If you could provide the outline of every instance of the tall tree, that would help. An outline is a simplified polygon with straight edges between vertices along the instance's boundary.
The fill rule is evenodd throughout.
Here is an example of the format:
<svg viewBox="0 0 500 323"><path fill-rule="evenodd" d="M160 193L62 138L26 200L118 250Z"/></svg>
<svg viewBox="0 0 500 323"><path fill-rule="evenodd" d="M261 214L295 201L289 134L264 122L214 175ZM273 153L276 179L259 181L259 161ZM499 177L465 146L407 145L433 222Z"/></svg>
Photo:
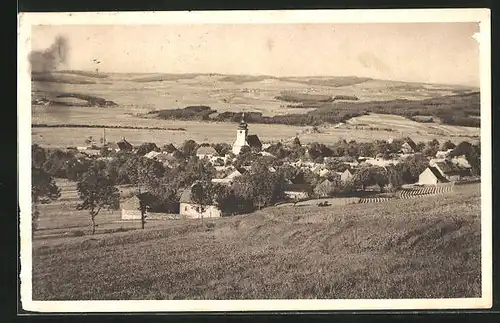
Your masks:
<svg viewBox="0 0 500 323"><path fill-rule="evenodd" d="M182 150L183 154L187 157L195 154L196 150L198 149L198 145L195 141L190 139L185 141L182 146Z"/></svg>
<svg viewBox="0 0 500 323"><path fill-rule="evenodd" d="M38 221L39 215L38 204L45 204L57 199L60 197L60 190L51 175L46 172L41 168L36 167L32 166L32 196L32 229L35 230L38 228Z"/></svg>
<svg viewBox="0 0 500 323"><path fill-rule="evenodd" d="M77 184L77 189L79 196L82 202L76 206L78 210L89 210L92 228L92 234L95 234L96 224L95 219L102 208L115 209L119 207L119 191L113 184L113 182L106 174L95 167L91 166L88 172L84 174Z"/></svg>

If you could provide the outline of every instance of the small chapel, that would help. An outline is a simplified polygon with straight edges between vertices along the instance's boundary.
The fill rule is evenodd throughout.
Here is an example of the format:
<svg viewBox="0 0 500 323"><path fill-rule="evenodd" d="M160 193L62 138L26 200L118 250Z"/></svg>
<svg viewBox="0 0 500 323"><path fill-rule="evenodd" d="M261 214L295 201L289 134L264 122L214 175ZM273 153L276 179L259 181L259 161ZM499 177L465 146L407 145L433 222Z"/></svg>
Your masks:
<svg viewBox="0 0 500 323"><path fill-rule="evenodd" d="M247 146L254 151L260 151L262 148L262 144L260 140L257 135L248 135L248 125L245 120L245 113L242 113L242 117L237 129L237 136L235 141L233 145L232 152L237 156L240 152L243 146Z"/></svg>

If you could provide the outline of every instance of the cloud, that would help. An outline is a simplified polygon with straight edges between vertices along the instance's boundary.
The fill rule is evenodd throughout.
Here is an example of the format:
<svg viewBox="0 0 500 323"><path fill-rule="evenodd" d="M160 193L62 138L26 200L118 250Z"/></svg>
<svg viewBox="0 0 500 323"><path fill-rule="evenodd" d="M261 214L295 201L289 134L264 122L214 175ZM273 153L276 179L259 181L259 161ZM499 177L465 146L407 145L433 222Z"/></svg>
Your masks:
<svg viewBox="0 0 500 323"><path fill-rule="evenodd" d="M53 44L47 49L43 51L32 51L29 56L31 67L31 72L49 72L57 70L61 66L66 63L69 51L67 39L59 35L55 40Z"/></svg>

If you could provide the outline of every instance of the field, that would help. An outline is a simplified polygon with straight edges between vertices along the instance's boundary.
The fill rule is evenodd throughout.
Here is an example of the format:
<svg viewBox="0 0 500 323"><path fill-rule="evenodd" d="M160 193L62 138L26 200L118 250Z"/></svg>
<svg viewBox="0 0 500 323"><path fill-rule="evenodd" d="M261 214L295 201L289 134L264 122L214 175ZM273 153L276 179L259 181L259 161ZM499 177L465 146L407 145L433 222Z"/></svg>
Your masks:
<svg viewBox="0 0 500 323"><path fill-rule="evenodd" d="M177 144L189 138L199 142L212 141L233 143L234 138L234 123L163 120L139 116L155 110L183 108L192 105L206 105L220 113L228 111L234 112L245 111L261 112L264 116L305 113L313 109L288 107L289 103L275 98L283 93L291 93L308 98L350 96L359 97L359 103L395 99L422 100L438 96L465 93L478 89L454 86L399 82L351 77L285 77L200 74L108 74L77 71L67 71L34 76L32 87L32 99L64 100L57 97L75 93L115 102L117 106L94 107L90 106L52 106L36 105L32 106L33 142L46 146L81 146L88 136L101 137L102 130L95 128L71 128L66 126L75 125L156 128L165 129L109 129L106 134L111 142L125 137L135 145L147 141L154 141L159 144L170 142ZM382 140L406 135L415 128L414 140L432 140L437 136L457 142L479 136L479 128L456 127L429 123L420 123L391 115L375 116L370 115L357 118L342 126L324 126L319 133L310 134L310 127L281 125L251 124L250 132L258 134L262 141L274 141L298 136L305 143L315 141L331 143L341 139L363 141ZM65 125L65 128L40 128L39 124L56 125ZM187 131L174 131L167 128L185 128Z"/></svg>
<svg viewBox="0 0 500 323"><path fill-rule="evenodd" d="M43 206L41 217L41 230L35 237L33 247L33 300L200 299L314 298L415 298L480 297L480 187L477 183L457 186L453 192L438 196L407 200L397 200L370 204L336 205L329 207L304 206L272 207L252 214L204 221L182 220L148 222L145 230L106 233L112 226L119 227L113 220L119 217L117 213L100 219L102 225L95 236L66 236L64 227L88 225L88 217L70 210L75 198L74 184L65 183L62 204Z"/></svg>

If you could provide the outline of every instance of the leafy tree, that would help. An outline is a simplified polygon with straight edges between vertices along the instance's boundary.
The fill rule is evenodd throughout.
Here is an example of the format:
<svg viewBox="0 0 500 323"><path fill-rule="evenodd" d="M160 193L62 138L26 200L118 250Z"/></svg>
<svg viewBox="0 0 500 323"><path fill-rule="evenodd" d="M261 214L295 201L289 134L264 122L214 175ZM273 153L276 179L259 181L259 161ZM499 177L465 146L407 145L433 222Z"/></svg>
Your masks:
<svg viewBox="0 0 500 323"><path fill-rule="evenodd" d="M331 149L325 145L320 143L314 142L309 145L308 150L309 155L312 160L316 160L319 157L328 157L332 156L333 153Z"/></svg>
<svg viewBox="0 0 500 323"><path fill-rule="evenodd" d="M217 206L223 214L227 214L232 215L238 210L238 199L232 188L226 185L219 184L215 184L213 187L214 201Z"/></svg>
<svg viewBox="0 0 500 323"><path fill-rule="evenodd" d="M449 157L465 156L468 162L471 166L472 173L476 175L480 175L481 173L480 144L473 145L466 141L463 141L457 145L451 153Z"/></svg>
<svg viewBox="0 0 500 323"><path fill-rule="evenodd" d="M32 144L32 163L33 167L40 168L42 168L47 158L47 154L45 149L41 147L36 144Z"/></svg>
<svg viewBox="0 0 500 323"><path fill-rule="evenodd" d="M140 156L131 156L121 167L119 172L119 176L127 178L124 181L129 183L136 184L142 187L152 180L156 178L162 177L165 172L165 169L161 163L155 160L150 159Z"/></svg>
<svg viewBox="0 0 500 323"><path fill-rule="evenodd" d="M39 217L38 204L45 204L57 199L60 197L60 189L56 184L52 176L46 172L41 168L32 166L32 196L32 229L35 230L38 228L38 219Z"/></svg>
<svg viewBox="0 0 500 323"><path fill-rule="evenodd" d="M419 142L416 144L416 148L415 151L418 152L423 152L423 150L424 150L426 146L424 142Z"/></svg>
<svg viewBox="0 0 500 323"><path fill-rule="evenodd" d="M353 175L353 182L357 185L355 186L360 186L364 190L368 186L377 184L381 187L387 184L387 179L384 168L380 167L372 166L363 166L356 171Z"/></svg>
<svg viewBox="0 0 500 323"><path fill-rule="evenodd" d="M297 147L301 147L301 143L298 137L295 137L293 141L293 146Z"/></svg>
<svg viewBox="0 0 500 323"><path fill-rule="evenodd" d="M88 159L78 159L74 158L67 161L65 166L66 170L66 178L73 181L78 181L81 176L87 171L91 163L92 162Z"/></svg>
<svg viewBox="0 0 500 323"><path fill-rule="evenodd" d="M434 145L430 144L424 148L423 153L425 156L432 157L436 155L436 154L439 150L439 146Z"/></svg>
<svg viewBox="0 0 500 323"><path fill-rule="evenodd" d="M95 219L102 208L115 209L119 207L119 191L113 184L112 180L107 177L104 172L100 171L95 167L91 166L89 170L85 173L77 184L77 189L79 196L82 202L76 206L78 210L89 210L92 227L92 234L95 234L95 230L96 226Z"/></svg>
<svg viewBox="0 0 500 323"><path fill-rule="evenodd" d="M243 146L240 151L237 157L237 159L235 165L237 167L245 166L249 166L253 162L255 161L256 157L248 146Z"/></svg>
<svg viewBox="0 0 500 323"><path fill-rule="evenodd" d="M200 216L203 222L203 214L207 209L213 202L213 187L211 181L199 181L192 185L191 190L191 194L193 202L197 204L196 209Z"/></svg>
<svg viewBox="0 0 500 323"><path fill-rule="evenodd" d="M166 174L166 178L168 178L174 189L178 189L188 187L197 181L210 181L215 176L216 172L215 167L209 162L205 160L201 160L195 156L192 156L185 165L178 165L177 167L173 168Z"/></svg>
<svg viewBox="0 0 500 323"><path fill-rule="evenodd" d="M236 178L234 185L235 193L240 196L246 199L252 200L253 204L257 206L260 209L265 206L270 205L284 198L284 186L285 182L283 176L278 173L271 173L266 165L258 162L252 165L252 169L248 172Z"/></svg>
<svg viewBox="0 0 500 323"><path fill-rule="evenodd" d="M152 151L154 151L159 152L160 150L155 143L149 142L145 142L139 146L136 153L140 156L143 156Z"/></svg>
<svg viewBox="0 0 500 323"><path fill-rule="evenodd" d="M375 156L379 154L382 154L383 157L387 159L388 155L391 151L391 146L388 142L384 141L376 141L374 145L374 152Z"/></svg>
<svg viewBox="0 0 500 323"><path fill-rule="evenodd" d="M187 140L183 143L182 147L182 151L185 156L193 156L198 148L198 144L193 140Z"/></svg>
<svg viewBox="0 0 500 323"><path fill-rule="evenodd" d="M162 178L156 179L148 183L147 188L149 193L154 198L149 205L150 209L154 212L158 212L175 213L177 210L178 198L177 200L176 190L167 176Z"/></svg>
<svg viewBox="0 0 500 323"><path fill-rule="evenodd" d="M325 165L328 170L336 172L343 172L346 170L350 168L349 165L341 161L335 159L333 160L328 160Z"/></svg>
<svg viewBox="0 0 500 323"><path fill-rule="evenodd" d="M213 145L213 147L217 152L219 156L225 156L225 155L230 153L232 148L228 143L217 143Z"/></svg>
<svg viewBox="0 0 500 323"><path fill-rule="evenodd" d="M399 173L395 167L390 167L388 168L387 169L387 180L389 187L389 191L394 191L400 188L403 184L403 178L400 172Z"/></svg>
<svg viewBox="0 0 500 323"><path fill-rule="evenodd" d="M414 183L418 180L419 175L424 171L426 167L428 167L429 163L427 159L421 155L414 155L410 156L403 161L395 165L395 170L401 174L403 182L407 184Z"/></svg>
<svg viewBox="0 0 500 323"><path fill-rule="evenodd" d="M67 174L67 169L69 161L73 160L75 158L73 153L68 151L63 151L58 149L54 149L56 150L49 151L46 158L45 162L43 164L43 169L47 172L54 177L62 178L66 178Z"/></svg>

